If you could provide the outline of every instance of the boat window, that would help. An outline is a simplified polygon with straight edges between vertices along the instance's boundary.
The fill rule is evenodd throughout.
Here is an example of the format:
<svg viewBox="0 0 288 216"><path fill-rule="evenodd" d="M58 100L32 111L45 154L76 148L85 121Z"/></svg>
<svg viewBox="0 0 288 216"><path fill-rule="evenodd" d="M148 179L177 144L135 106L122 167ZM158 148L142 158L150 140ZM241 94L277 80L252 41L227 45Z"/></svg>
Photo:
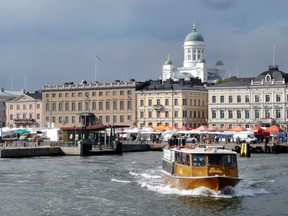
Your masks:
<svg viewBox="0 0 288 216"><path fill-rule="evenodd" d="M209 165L222 165L222 155L209 155L208 157L208 161Z"/></svg>
<svg viewBox="0 0 288 216"><path fill-rule="evenodd" d="M237 167L237 164L236 155L225 155L225 166L228 167Z"/></svg>
<svg viewBox="0 0 288 216"><path fill-rule="evenodd" d="M182 157L181 164L185 165L190 166L190 159L189 154L183 153L182 152Z"/></svg>
<svg viewBox="0 0 288 216"><path fill-rule="evenodd" d="M205 166L206 162L206 160L205 155L197 154L196 154L192 156L193 162L192 160L193 166Z"/></svg>
<svg viewBox="0 0 288 216"><path fill-rule="evenodd" d="M179 152L175 152L175 160L177 163L181 163L181 153Z"/></svg>

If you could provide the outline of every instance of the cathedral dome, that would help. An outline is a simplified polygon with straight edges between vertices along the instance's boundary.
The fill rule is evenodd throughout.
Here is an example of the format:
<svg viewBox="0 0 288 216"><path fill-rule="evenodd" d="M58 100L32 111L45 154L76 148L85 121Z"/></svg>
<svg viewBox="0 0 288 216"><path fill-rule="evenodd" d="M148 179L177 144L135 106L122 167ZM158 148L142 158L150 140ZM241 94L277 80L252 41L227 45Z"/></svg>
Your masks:
<svg viewBox="0 0 288 216"><path fill-rule="evenodd" d="M203 37L200 33L196 31L196 28L194 24L193 26L193 31L186 36L185 41L199 41L204 42L204 38Z"/></svg>
<svg viewBox="0 0 288 216"><path fill-rule="evenodd" d="M170 56L168 56L168 58L165 62L164 64L167 65L173 65L173 63L171 59L170 60Z"/></svg>
<svg viewBox="0 0 288 216"><path fill-rule="evenodd" d="M220 60L218 60L215 65L216 66L224 66L224 63Z"/></svg>

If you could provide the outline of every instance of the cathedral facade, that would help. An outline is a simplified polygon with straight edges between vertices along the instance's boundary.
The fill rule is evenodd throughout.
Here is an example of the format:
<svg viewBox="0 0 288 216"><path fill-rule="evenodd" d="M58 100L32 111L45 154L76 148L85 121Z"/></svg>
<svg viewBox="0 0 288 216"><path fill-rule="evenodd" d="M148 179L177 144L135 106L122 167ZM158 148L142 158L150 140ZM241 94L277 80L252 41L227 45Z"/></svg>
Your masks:
<svg viewBox="0 0 288 216"><path fill-rule="evenodd" d="M198 32L197 32L195 24L193 24L193 31L186 36L183 47L184 49L184 56L183 67L175 67L175 66L169 56L163 65L162 76L162 81L167 81L165 80L171 79L176 81L182 79L188 80L191 78L195 78L197 77L201 79L203 83L214 83L218 80L223 78L225 71L223 62L218 60L214 67L209 68L206 63L205 56L205 45L203 36Z"/></svg>

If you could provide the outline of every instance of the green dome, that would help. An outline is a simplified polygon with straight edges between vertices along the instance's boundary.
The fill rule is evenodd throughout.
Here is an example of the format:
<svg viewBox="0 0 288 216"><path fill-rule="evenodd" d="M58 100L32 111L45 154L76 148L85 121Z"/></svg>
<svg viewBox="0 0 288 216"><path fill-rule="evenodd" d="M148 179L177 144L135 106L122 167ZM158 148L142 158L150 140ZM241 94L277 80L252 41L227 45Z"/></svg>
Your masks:
<svg viewBox="0 0 288 216"><path fill-rule="evenodd" d="M171 59L170 60L170 56L168 56L168 58L165 62L164 64L167 65L173 65L173 63Z"/></svg>
<svg viewBox="0 0 288 216"><path fill-rule="evenodd" d="M204 42L204 39L202 35L196 31L196 28L194 24L193 27L193 31L186 36L185 41L200 41Z"/></svg>
<svg viewBox="0 0 288 216"><path fill-rule="evenodd" d="M201 58L197 61L200 63L206 63L206 60L203 58Z"/></svg>
<svg viewBox="0 0 288 216"><path fill-rule="evenodd" d="M224 63L220 60L218 61L217 61L215 66L224 66Z"/></svg>

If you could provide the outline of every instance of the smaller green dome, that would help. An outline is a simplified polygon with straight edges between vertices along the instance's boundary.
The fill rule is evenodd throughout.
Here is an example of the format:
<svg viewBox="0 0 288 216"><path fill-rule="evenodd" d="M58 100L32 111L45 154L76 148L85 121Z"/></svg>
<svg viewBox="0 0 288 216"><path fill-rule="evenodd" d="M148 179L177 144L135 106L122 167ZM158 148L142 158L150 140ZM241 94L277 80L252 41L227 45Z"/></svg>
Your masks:
<svg viewBox="0 0 288 216"><path fill-rule="evenodd" d="M204 39L202 35L196 31L196 28L194 23L193 26L193 31L186 36L185 41L185 42L188 41L200 41L204 42Z"/></svg>
<svg viewBox="0 0 288 216"><path fill-rule="evenodd" d="M169 54L168 57L164 64L167 65L173 65L172 59L171 61Z"/></svg>
<svg viewBox="0 0 288 216"><path fill-rule="evenodd" d="M206 60L204 58L200 58L198 61L198 63L206 63Z"/></svg>
<svg viewBox="0 0 288 216"><path fill-rule="evenodd" d="M217 61L215 66L224 66L224 63L220 60Z"/></svg>

